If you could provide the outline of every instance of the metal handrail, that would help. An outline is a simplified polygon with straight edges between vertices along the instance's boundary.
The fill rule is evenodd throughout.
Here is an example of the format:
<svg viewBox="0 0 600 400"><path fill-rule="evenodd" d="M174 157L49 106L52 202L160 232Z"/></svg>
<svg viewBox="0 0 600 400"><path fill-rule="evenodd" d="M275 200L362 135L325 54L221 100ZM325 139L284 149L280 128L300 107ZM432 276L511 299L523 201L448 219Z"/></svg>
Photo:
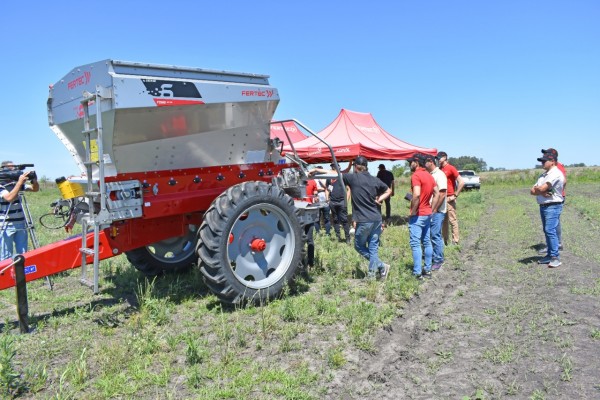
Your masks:
<svg viewBox="0 0 600 400"><path fill-rule="evenodd" d="M320 137L307 126L298 120L296 119L288 119L284 120L271 121L269 125L276 124L281 124L281 125L288 140L288 142L294 153L295 162L299 165L301 164L295 160L301 160L303 164L309 165L299 157L292 141L286 129L284 124L287 122L293 122L295 123L304 129L314 137L324 144L329 150L332 158L332 163L343 188L344 192L346 192L346 187L343 181L342 175L336 158L332 147L324 140ZM304 166L301 165L301 171L307 176L309 175L305 173ZM344 196L344 204L347 208L347 203L346 196ZM327 179L330 176L324 175L326 176L320 175Z"/></svg>

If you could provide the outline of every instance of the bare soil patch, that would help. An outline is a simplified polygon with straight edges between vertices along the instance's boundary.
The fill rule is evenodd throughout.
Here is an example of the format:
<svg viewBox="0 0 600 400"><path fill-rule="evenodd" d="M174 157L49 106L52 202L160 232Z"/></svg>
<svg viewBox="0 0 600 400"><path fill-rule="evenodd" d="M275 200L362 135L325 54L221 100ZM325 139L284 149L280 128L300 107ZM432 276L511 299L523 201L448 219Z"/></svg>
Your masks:
<svg viewBox="0 0 600 400"><path fill-rule="evenodd" d="M544 245L538 209L533 199L521 190L487 199L487 210L479 224L471 231L462 243L459 259L446 264L406 308L403 316L377 335L377 351L371 354L363 352L357 354L354 362L335 376L325 397L332 399L489 399L514 398L555 399L575 398L582 399L600 398L600 340L596 337L600 324L600 270L597 261L600 255L600 230L567 204L562 216L564 249L561 256L563 265L555 270L537 263L537 250ZM591 188L582 188L589 196Z"/></svg>

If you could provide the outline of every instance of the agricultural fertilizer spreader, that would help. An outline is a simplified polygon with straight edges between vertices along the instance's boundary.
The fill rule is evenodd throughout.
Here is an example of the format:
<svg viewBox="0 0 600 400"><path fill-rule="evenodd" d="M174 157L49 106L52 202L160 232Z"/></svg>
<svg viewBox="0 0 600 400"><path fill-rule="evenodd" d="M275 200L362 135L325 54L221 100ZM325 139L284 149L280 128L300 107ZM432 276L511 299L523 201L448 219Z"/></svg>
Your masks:
<svg viewBox="0 0 600 400"><path fill-rule="evenodd" d="M198 264L209 288L224 302L261 301L279 294L302 264L305 224L316 219L319 210L306 198L306 164L293 154L282 154L280 140L270 138L271 120L279 101L278 91L268 83L268 76L107 60L76 68L51 87L47 104L50 126L75 159L83 174L58 183L64 198L81 196L82 207L73 208L84 234L24 253L25 280L29 281L82 266L82 280L98 291L98 261L124 253L137 269L150 276L169 271L178 271ZM0 290L15 285L15 274L9 259L0 264ZM86 270L87 265L93 265L93 281Z"/></svg>

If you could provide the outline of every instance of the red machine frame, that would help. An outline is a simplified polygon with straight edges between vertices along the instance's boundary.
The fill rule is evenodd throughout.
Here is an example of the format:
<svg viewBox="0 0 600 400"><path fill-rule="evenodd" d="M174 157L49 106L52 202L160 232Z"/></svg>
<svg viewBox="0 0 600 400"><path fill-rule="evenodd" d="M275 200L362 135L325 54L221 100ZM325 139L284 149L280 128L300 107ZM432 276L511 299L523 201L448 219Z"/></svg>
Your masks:
<svg viewBox="0 0 600 400"><path fill-rule="evenodd" d="M107 259L128 251L170 238L184 235L188 225L201 225L204 211L208 209L212 201L231 186L246 181L262 181L269 182L285 168L294 166L290 164L258 163L260 164L236 165L151 172L128 173L106 178L106 182L137 180L143 185L143 217L112 222L110 227L100 232L99 260ZM29 251L25 253L25 277L28 282L81 266L83 253L81 251L82 235L78 235ZM0 290L14 287L16 283L13 260L0 261ZM86 263L92 263L93 255L87 254ZM88 243L92 242L93 233L88 233ZM152 192L154 187L159 188L157 193Z"/></svg>

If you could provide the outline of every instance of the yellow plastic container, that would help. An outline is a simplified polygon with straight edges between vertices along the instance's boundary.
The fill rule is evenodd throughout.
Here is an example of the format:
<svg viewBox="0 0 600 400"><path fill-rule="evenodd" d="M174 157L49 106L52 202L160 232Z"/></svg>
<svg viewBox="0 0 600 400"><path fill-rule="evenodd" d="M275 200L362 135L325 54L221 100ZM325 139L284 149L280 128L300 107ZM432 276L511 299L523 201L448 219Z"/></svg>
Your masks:
<svg viewBox="0 0 600 400"><path fill-rule="evenodd" d="M69 199L84 196L84 190L81 184L67 181L64 177L56 179L57 185L61 193L63 199Z"/></svg>

